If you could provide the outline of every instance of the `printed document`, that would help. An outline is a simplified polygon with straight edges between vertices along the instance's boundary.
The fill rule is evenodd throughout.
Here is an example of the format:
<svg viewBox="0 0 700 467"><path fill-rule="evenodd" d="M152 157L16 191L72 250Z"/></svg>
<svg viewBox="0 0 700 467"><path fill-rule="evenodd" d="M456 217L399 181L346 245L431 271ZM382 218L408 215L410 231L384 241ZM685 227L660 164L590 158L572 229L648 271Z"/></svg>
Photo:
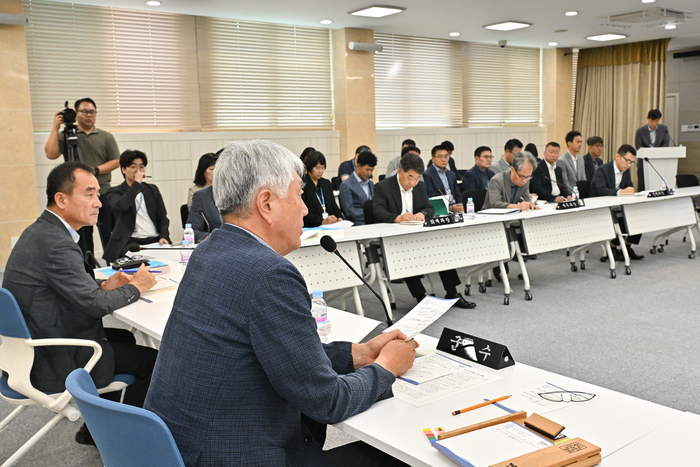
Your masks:
<svg viewBox="0 0 700 467"><path fill-rule="evenodd" d="M398 329L408 336L406 340L412 339L424 329L434 322L448 310L458 301L458 298L452 299L443 299L431 296L426 296L422 301L400 320L392 326L383 331L388 332Z"/></svg>

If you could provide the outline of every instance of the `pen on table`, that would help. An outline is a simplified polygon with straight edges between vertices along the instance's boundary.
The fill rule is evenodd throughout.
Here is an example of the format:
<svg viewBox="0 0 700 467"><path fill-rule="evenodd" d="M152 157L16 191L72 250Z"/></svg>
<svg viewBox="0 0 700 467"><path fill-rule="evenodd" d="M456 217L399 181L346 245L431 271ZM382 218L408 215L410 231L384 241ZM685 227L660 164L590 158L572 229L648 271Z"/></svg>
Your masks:
<svg viewBox="0 0 700 467"><path fill-rule="evenodd" d="M498 402L508 399L512 395L508 395L487 401L459 410L452 412L453 416L463 413L492 404Z"/></svg>
<svg viewBox="0 0 700 467"><path fill-rule="evenodd" d="M139 300L142 300L148 303L153 303L152 300L147 299L143 297L139 297Z"/></svg>
<svg viewBox="0 0 700 467"><path fill-rule="evenodd" d="M137 269L122 269L121 272L126 273L135 273L139 270ZM159 273L157 274L163 273L163 271L157 270L150 270L147 272L154 273Z"/></svg>
<svg viewBox="0 0 700 467"><path fill-rule="evenodd" d="M179 282L171 278L167 278L171 281L174 282L174 283L179 285Z"/></svg>

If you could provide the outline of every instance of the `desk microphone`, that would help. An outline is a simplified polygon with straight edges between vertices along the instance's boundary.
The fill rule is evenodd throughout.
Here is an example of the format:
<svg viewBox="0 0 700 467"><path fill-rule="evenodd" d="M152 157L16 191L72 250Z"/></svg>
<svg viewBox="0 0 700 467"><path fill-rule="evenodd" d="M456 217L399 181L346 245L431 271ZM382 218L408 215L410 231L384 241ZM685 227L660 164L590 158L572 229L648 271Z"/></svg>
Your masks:
<svg viewBox="0 0 700 467"><path fill-rule="evenodd" d="M560 189L565 189L566 191L570 191L569 187L565 186L567 185L562 184L555 180L553 180L549 177L545 175L542 175L543 178L558 185ZM560 191L560 196L564 196L561 194L562 192Z"/></svg>
<svg viewBox="0 0 700 467"><path fill-rule="evenodd" d="M211 228L209 223L203 211L199 211L201 212L199 213L202 217L207 227L207 230L210 234L211 232Z"/></svg>
<svg viewBox="0 0 700 467"><path fill-rule="evenodd" d="M648 157L644 157L644 161L650 165L657 174L662 180L667 189L663 190L667 193L665 194L671 195L673 194L673 190L671 189L666 180L658 171L653 165L650 161Z"/></svg>
<svg viewBox="0 0 700 467"><path fill-rule="evenodd" d="M381 304L385 312L386 322L390 328L393 324L386 307L386 306L380 297L365 280L344 258L337 249L337 245L334 239L328 235L324 235L320 240L321 247L328 252L336 254L345 264L364 284L377 298Z"/></svg>

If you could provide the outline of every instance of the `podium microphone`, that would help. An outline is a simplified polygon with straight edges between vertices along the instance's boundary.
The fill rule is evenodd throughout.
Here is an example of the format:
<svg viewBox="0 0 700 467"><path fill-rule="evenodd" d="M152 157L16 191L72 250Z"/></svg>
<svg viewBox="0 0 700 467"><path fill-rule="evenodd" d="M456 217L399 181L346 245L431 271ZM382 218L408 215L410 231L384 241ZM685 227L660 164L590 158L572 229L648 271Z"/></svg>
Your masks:
<svg viewBox="0 0 700 467"><path fill-rule="evenodd" d="M334 239L328 235L324 235L320 240L321 245L327 252L336 254L345 264L364 284L377 298L381 304L385 312L386 322L390 328L393 324L385 304L378 294L374 290L365 280L345 259L339 252L337 249L337 245Z"/></svg>
<svg viewBox="0 0 700 467"><path fill-rule="evenodd" d="M653 165L650 161L648 157L644 156L644 161L649 164L661 179L666 187L666 191L665 189L666 194L671 195L673 194L673 191L668 184L666 180L658 171Z"/></svg>

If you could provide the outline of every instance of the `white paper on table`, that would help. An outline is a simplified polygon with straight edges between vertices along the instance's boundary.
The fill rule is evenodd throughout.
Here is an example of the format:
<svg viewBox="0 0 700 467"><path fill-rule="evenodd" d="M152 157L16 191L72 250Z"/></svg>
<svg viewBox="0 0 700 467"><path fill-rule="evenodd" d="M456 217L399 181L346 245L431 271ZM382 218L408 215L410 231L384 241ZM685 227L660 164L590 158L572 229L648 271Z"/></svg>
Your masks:
<svg viewBox="0 0 700 467"><path fill-rule="evenodd" d="M170 244L161 244L158 242L153 242L153 243L142 245L139 246L142 248L152 249L155 248L169 248L173 246Z"/></svg>
<svg viewBox="0 0 700 467"><path fill-rule="evenodd" d="M513 392L511 397L508 400L498 403L504 406L515 411L525 411L529 413L535 413L542 414L554 411L571 406L578 403L553 402L540 397L539 393L562 391L560 387L547 383L542 384Z"/></svg>
<svg viewBox="0 0 700 467"><path fill-rule="evenodd" d="M458 371L430 381L418 385L399 379L396 380L392 387L392 391L397 398L406 402L416 407L420 407L463 391L498 380L502 377L493 374L484 372L464 363L462 369Z"/></svg>
<svg viewBox="0 0 700 467"><path fill-rule="evenodd" d="M301 236L302 237L300 237L302 241L313 236L317 235L322 232L324 231L320 230L305 230L307 231L302 231Z"/></svg>
<svg viewBox="0 0 700 467"><path fill-rule="evenodd" d="M140 295L145 295L171 289L177 288L179 284L178 282L162 276L155 276L156 280L156 284L152 288L145 292Z"/></svg>
<svg viewBox="0 0 700 467"><path fill-rule="evenodd" d="M464 365L454 360L438 354L432 354L420 358L416 358L412 367L403 375L398 378L410 383L421 384L461 370L464 368Z"/></svg>
<svg viewBox="0 0 700 467"><path fill-rule="evenodd" d="M447 449L453 454L467 461L475 467L485 467L542 449L551 446L553 443L523 427L513 422L510 422L485 428L436 442L438 450Z"/></svg>
<svg viewBox="0 0 700 467"><path fill-rule="evenodd" d="M343 220L332 224L329 224L322 226L322 229L329 230L334 230L348 228L353 226L355 224L351 221L347 220Z"/></svg>
<svg viewBox="0 0 700 467"><path fill-rule="evenodd" d="M460 299L443 299L431 296L427 296L406 315L399 321L392 326L383 331L388 332L398 329L408 336L406 340L410 340L435 321L454 305Z"/></svg>

